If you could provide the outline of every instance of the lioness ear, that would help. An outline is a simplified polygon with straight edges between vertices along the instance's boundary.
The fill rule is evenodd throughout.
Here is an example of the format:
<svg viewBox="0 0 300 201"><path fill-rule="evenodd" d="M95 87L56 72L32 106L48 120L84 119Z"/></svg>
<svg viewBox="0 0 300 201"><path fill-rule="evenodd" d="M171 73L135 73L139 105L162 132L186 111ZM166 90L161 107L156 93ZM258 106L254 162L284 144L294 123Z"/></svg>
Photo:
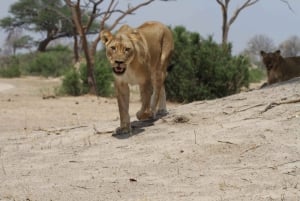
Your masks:
<svg viewBox="0 0 300 201"><path fill-rule="evenodd" d="M278 50L274 53L278 56L280 56L281 52L282 51Z"/></svg>
<svg viewBox="0 0 300 201"><path fill-rule="evenodd" d="M266 54L264 51L260 51L260 55L263 56Z"/></svg>
<svg viewBox="0 0 300 201"><path fill-rule="evenodd" d="M111 40L113 36L112 36L111 32L107 30L104 30L100 32L100 37L102 42L106 47L107 45Z"/></svg>

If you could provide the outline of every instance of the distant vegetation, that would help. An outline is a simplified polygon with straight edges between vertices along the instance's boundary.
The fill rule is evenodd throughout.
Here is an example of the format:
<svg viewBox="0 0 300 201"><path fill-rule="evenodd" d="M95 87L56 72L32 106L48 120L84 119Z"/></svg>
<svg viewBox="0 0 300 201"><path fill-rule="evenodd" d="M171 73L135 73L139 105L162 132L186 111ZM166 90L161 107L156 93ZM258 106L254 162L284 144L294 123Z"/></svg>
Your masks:
<svg viewBox="0 0 300 201"><path fill-rule="evenodd" d="M184 27L175 27L173 29L175 44L175 51L172 59L173 69L169 72L166 83L167 98L172 101L187 102L198 100L218 98L239 92L242 87L247 87L251 81L260 81L263 77L263 70L251 68L248 58L244 56L232 56L230 51L224 50L221 45L216 43L212 37L203 38L197 33L187 31ZM37 52L5 57L1 58L0 72L0 76L5 77L15 77L31 75L49 77L61 77L63 82L58 94L66 94L76 96L88 93L87 67L83 62L78 70L74 69L73 56L73 51L66 47L59 45L59 46L48 48L46 52ZM94 71L94 75L96 79L97 90L97 94L101 96L111 96L114 94L113 83L113 78L110 66L106 58L104 50L97 51Z"/></svg>
<svg viewBox="0 0 300 201"><path fill-rule="evenodd" d="M35 75L47 77L55 77L62 76L66 71L68 69L72 66L72 57L73 59L72 52L66 47L62 46L58 46L53 48L49 48L47 52L37 52L33 53L21 54L13 56L4 57L1 59L0 76L5 77L18 77L22 75Z"/></svg>
<svg viewBox="0 0 300 201"><path fill-rule="evenodd" d="M94 72L96 83L96 87L97 95L107 97L114 95L113 83L113 77L111 69L109 64L106 58L105 52L102 50L97 53L96 58L96 62ZM76 96L78 95L87 94L89 90L88 91L89 84L88 86L87 73L87 68L86 64L82 64L78 71L71 69L64 75L63 79L63 83L60 91L64 93L62 94L67 94Z"/></svg>
<svg viewBox="0 0 300 201"><path fill-rule="evenodd" d="M219 98L239 92L242 87L248 87L249 83L249 71L250 63L246 56L232 56L230 50L229 52L230 46L225 50L222 45L220 45L213 41L212 37L208 37L207 39L202 38L198 33L188 31L183 27L175 27L173 31L175 42L175 51L172 62L174 65L173 71L169 73L166 83L167 98L174 101L187 102L198 100Z"/></svg>

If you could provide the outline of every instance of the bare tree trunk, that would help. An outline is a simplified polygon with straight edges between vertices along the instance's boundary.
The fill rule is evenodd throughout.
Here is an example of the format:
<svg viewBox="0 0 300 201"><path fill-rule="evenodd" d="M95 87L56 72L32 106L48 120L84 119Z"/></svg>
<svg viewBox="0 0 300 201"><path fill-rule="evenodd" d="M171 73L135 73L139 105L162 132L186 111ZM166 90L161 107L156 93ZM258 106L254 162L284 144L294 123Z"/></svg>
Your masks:
<svg viewBox="0 0 300 201"><path fill-rule="evenodd" d="M92 57L89 50L87 38L81 20L80 2L79 0L76 4L71 7L73 20L78 33L79 34L86 61L87 69L87 77L89 88L89 93L94 94L98 93L97 92L96 87L96 81L94 75L94 62L91 61L91 57Z"/></svg>
<svg viewBox="0 0 300 201"><path fill-rule="evenodd" d="M77 32L74 32L74 36L73 37L74 43L73 47L74 57L75 63L79 62L79 56L78 43L78 39L76 33Z"/></svg>
<svg viewBox="0 0 300 201"><path fill-rule="evenodd" d="M239 7L235 10L231 18L229 20L228 17L228 8L230 1L231 0L216 0L217 3L221 6L222 14L222 43L223 47L227 49L228 45L228 41L229 31L231 26L237 18L241 11L246 8L253 5L258 2L260 1L258 0L245 0L245 2Z"/></svg>
<svg viewBox="0 0 300 201"><path fill-rule="evenodd" d="M37 51L38 50L40 52L45 52L46 50L46 48L48 45L52 40L52 38L47 37L47 38L43 40L39 43Z"/></svg>

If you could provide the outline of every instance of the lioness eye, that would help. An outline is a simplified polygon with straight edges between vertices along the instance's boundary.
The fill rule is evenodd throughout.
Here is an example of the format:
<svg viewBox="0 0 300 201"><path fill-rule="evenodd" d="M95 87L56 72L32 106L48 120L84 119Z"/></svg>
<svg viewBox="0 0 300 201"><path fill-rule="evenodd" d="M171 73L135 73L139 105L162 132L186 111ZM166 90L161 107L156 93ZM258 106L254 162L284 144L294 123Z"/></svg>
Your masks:
<svg viewBox="0 0 300 201"><path fill-rule="evenodd" d="M129 52L130 50L130 48L125 48L125 52Z"/></svg>
<svg viewBox="0 0 300 201"><path fill-rule="evenodd" d="M115 46L111 46L111 48L114 52L116 49L116 47Z"/></svg>

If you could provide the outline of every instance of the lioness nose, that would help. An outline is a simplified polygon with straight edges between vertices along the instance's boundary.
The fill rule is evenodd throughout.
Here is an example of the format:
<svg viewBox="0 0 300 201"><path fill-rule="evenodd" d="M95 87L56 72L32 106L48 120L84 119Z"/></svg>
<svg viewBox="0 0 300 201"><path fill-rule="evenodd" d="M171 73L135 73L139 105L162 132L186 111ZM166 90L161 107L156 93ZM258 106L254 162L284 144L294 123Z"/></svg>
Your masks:
<svg viewBox="0 0 300 201"><path fill-rule="evenodd" d="M119 60L115 60L115 63L118 64L123 64L124 62Z"/></svg>

